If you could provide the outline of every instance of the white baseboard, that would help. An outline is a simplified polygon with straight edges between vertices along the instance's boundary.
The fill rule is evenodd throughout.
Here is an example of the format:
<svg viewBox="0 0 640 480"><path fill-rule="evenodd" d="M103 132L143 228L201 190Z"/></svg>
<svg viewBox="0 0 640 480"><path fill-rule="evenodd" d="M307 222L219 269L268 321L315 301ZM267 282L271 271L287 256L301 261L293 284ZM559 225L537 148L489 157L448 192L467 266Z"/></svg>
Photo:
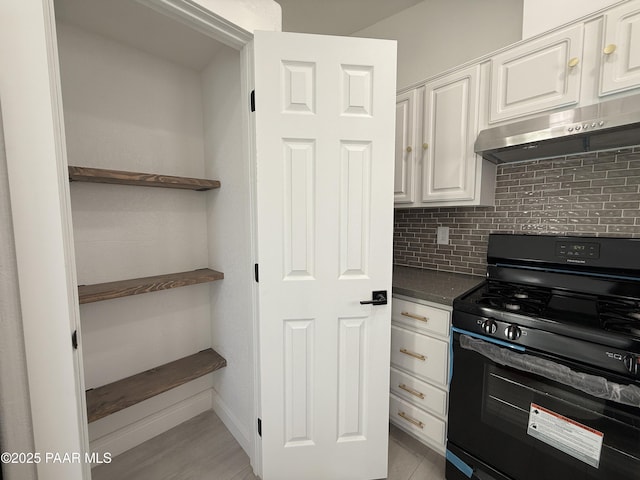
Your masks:
<svg viewBox="0 0 640 480"><path fill-rule="evenodd" d="M219 417L225 426L247 454L251 460L252 457L251 445L249 433L246 428L224 403L222 399L215 390L211 390L212 398L212 407L217 416Z"/></svg>
<svg viewBox="0 0 640 480"><path fill-rule="evenodd" d="M135 422L129 424L90 442L90 451L102 454L108 452L114 457L208 410L212 409L212 389L208 389L193 396L183 400Z"/></svg>

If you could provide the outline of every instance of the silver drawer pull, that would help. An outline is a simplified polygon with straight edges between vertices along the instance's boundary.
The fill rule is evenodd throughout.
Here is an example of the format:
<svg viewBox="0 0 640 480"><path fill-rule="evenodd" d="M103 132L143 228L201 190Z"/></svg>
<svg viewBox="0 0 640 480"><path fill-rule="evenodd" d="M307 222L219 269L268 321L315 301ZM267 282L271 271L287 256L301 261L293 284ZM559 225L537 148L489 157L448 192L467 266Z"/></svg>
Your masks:
<svg viewBox="0 0 640 480"><path fill-rule="evenodd" d="M402 313L401 311L401 315L407 317L420 321L424 322L428 322L428 317L417 315L407 312L403 311Z"/></svg>
<svg viewBox="0 0 640 480"><path fill-rule="evenodd" d="M398 412L398 416L422 429L424 428L424 423L421 422L409 416L405 413L405 412L402 411Z"/></svg>
<svg viewBox="0 0 640 480"><path fill-rule="evenodd" d="M418 353L413 352L404 348L401 348L400 351L402 353L415 358L422 361L426 361L426 356L423 355Z"/></svg>
<svg viewBox="0 0 640 480"><path fill-rule="evenodd" d="M404 384L399 384L398 387L403 390L421 399L422 399L426 398L424 394L418 391L411 388Z"/></svg>

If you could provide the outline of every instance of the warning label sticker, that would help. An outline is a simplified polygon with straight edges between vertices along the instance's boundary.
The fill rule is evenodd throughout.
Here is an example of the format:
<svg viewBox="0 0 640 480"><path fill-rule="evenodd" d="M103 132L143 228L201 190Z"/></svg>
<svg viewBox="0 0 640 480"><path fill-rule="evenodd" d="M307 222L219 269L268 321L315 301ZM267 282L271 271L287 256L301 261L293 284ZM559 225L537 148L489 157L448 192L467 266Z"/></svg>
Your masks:
<svg viewBox="0 0 640 480"><path fill-rule="evenodd" d="M535 404L531 402L527 434L564 452L569 455L598 469L604 435L603 433Z"/></svg>

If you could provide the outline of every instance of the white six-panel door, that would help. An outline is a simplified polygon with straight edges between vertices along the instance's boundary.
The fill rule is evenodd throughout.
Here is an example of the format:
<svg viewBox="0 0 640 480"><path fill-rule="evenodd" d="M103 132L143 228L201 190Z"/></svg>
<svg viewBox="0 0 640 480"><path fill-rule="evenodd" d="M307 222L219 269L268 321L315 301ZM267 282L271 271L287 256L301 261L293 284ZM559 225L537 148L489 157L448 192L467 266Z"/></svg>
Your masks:
<svg viewBox="0 0 640 480"><path fill-rule="evenodd" d="M391 294L396 44L391 41L264 32L255 33L255 58L258 240L262 443L262 475L264 480L309 479L363 479L385 478L387 471L390 305L361 305L359 301L371 299L373 289Z"/></svg>

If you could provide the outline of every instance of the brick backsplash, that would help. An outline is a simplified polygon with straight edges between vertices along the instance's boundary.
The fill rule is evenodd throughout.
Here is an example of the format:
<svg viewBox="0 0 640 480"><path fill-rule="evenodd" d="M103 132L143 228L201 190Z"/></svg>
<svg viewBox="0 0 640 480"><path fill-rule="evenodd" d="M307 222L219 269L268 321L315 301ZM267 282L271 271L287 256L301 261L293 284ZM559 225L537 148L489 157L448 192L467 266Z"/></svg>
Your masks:
<svg viewBox="0 0 640 480"><path fill-rule="evenodd" d="M494 232L536 234L565 234L572 235L640 238L640 146L634 148L499 165L497 171L496 200L493 207L468 207L396 209L394 223L394 264L476 275L485 275L488 234ZM449 226L450 245L436 245L436 230L438 226Z"/></svg>

